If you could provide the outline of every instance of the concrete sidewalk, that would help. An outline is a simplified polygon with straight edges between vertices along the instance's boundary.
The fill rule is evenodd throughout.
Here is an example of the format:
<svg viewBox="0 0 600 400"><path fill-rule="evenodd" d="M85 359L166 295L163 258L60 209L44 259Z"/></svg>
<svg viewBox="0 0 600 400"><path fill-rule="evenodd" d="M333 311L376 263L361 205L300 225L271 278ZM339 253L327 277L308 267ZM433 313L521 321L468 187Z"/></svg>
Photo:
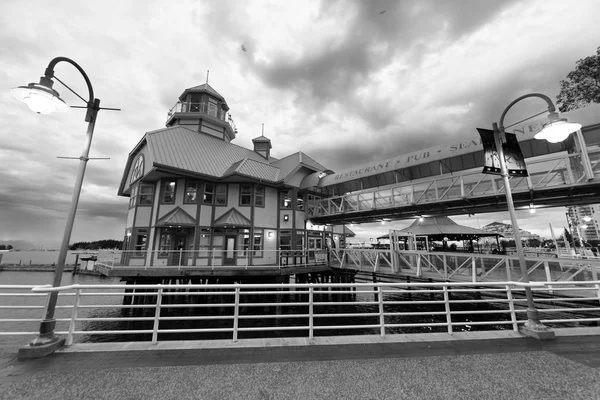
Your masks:
<svg viewBox="0 0 600 400"><path fill-rule="evenodd" d="M557 335L557 340L542 342L507 332L505 336L470 333L462 337L454 336L411 335L409 340L402 337L353 337L316 339L309 344L293 339L265 343L248 341L225 346L215 343L199 346L197 342L171 342L160 346L144 344L77 345L42 359L23 361L16 360L16 352L3 354L0 363L0 399L330 399L600 399L600 335L571 336ZM120 351L105 351L107 346Z"/></svg>

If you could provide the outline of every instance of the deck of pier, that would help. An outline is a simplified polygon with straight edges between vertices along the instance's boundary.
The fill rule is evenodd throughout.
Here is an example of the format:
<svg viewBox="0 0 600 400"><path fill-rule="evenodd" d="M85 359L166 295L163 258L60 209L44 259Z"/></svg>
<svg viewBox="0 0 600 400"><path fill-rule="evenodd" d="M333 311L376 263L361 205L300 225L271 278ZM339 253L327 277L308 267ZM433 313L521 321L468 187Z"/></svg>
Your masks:
<svg viewBox="0 0 600 400"><path fill-rule="evenodd" d="M42 359L20 361L16 360L16 348L5 348L0 359L0 399L214 399L325 399L414 399L418 398L441 399L598 399L600 391L600 337L597 330L587 331L583 328L558 333L554 341L538 341L512 332L406 335L383 337L340 337L332 338L229 341L138 343L119 344L115 343L76 345Z"/></svg>

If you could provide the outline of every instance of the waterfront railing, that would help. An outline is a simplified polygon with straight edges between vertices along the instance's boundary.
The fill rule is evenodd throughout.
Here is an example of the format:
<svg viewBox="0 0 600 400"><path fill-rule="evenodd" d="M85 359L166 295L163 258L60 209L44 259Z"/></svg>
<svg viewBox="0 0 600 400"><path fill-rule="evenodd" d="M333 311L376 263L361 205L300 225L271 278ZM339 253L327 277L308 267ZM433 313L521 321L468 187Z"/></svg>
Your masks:
<svg viewBox="0 0 600 400"><path fill-rule="evenodd" d="M43 313L45 297L52 291L60 292L56 315L58 335L66 335L68 345L77 342L95 342L148 341L225 339L235 341L248 338L336 336L341 335L387 335L432 332L452 333L473 330L516 330L527 319L524 287L531 286L542 322L551 328L575 329L584 326L597 326L600 319L600 281L574 282L533 282L528 284L512 281L479 283L466 282L412 283L242 284L133 285L75 285L53 288L49 286L0 285L0 336L35 336Z"/></svg>
<svg viewBox="0 0 600 400"><path fill-rule="evenodd" d="M513 255L466 253L462 252L416 251L395 251L387 249L331 249L328 265L335 268L355 270L360 272L392 275L406 277L416 277L425 279L476 282L519 281L523 279L518 257ZM548 255L544 256L525 256L529 280L552 282L553 281L598 281L600 273L600 259L594 258L585 259L581 258L561 258Z"/></svg>

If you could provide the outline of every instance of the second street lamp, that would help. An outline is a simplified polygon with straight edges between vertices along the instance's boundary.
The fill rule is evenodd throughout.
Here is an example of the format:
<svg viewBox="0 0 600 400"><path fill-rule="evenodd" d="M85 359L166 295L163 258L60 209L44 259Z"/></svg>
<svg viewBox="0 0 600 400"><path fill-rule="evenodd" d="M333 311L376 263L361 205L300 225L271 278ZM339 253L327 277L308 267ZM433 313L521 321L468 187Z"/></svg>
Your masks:
<svg viewBox="0 0 600 400"><path fill-rule="evenodd" d="M97 114L100 109L100 100L95 98L91 83L86 73L77 63L67 57L55 57L49 64L39 82L14 88L10 91L15 98L26 103L32 111L42 114L48 114L55 111L65 111L70 108L59 96L58 92L53 89L53 77L86 103L85 107L74 107L87 109L85 120L88 124L85 144L81 155L78 172L74 187L65 229L55 270L52 286L56 287L60 286L62 276L69 247L70 240L83 181L90 150ZM30 344L19 349L19 358L33 358L45 356L53 352L64 344L64 340L57 337L54 332L56 323L54 316L58 297L58 291L51 291L48 296L44 319L40 322L39 335ZM60 80L54 74L54 67L60 62L66 62L74 66L81 74L85 80L89 93L89 97L87 101ZM101 108L111 110L119 109Z"/></svg>
<svg viewBox="0 0 600 400"><path fill-rule="evenodd" d="M515 100L506 107L502 114L498 124L494 122L493 127L495 145L500 165L500 170L505 188L507 206L510 216L513 229L516 249L523 282L529 283L529 275L524 254L516 212L514 206L511 190L508 171L504 155L503 143L506 139L505 135L504 120L507 113L515 104L524 99L532 97L542 98L547 103L549 115L549 121L543 125L543 129L539 133L535 135L535 139L544 139L552 143L556 143L565 140L570 134L579 130L582 125L575 123L570 123L565 119L560 119L553 103L549 97L545 95L537 93L532 93L520 97ZM554 333L548 330L540 321L538 312L534 305L532 289L526 285L525 290L527 302L527 320L524 325L522 331L524 334L542 339L554 338ZM582 154L586 150L582 148Z"/></svg>

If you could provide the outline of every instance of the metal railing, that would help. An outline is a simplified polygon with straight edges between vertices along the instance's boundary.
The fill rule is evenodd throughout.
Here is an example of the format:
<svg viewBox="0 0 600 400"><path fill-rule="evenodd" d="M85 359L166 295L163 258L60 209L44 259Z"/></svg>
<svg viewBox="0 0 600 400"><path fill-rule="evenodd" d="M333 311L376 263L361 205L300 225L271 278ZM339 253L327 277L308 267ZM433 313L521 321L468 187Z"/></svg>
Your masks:
<svg viewBox="0 0 600 400"><path fill-rule="evenodd" d="M43 312L43 302L50 291L59 291L59 303L56 316L58 334L67 336L67 345L81 341L92 341L102 335L102 342L130 340L157 342L166 340L223 339L236 340L253 337L307 337L353 334L382 336L402 333L429 332L453 332L475 330L518 330L518 325L526 321L525 285L532 288L542 323L555 328L596 326L600 320L600 281L587 282L539 282L528 284L516 282L446 283L312 284L194 285L74 285L57 288L7 285L0 286L1 336L34 335ZM562 293L585 292L586 296L564 296L555 292L558 286ZM32 310L39 314L37 319L31 316Z"/></svg>
<svg viewBox="0 0 600 400"><path fill-rule="evenodd" d="M454 174L445 174L396 184L313 201L307 205L308 217L316 217L379 209L377 210L423 204L436 203L462 199L505 195L504 187L499 176L482 173L480 168L460 171ZM562 186L586 183L586 177L583 171L581 155L577 153L573 154L557 153L540 160L528 161L529 177L510 177L512 193L534 191ZM600 151L595 147L588 152L594 176L600 175Z"/></svg>
<svg viewBox="0 0 600 400"><path fill-rule="evenodd" d="M230 122L233 130L235 127L231 115L226 111L218 107L216 104L207 102L192 103L184 102L178 102L169 110L167 119L171 118L175 113L200 113L208 115L221 120Z"/></svg>
<svg viewBox="0 0 600 400"><path fill-rule="evenodd" d="M517 255L483 254L455 252L401 251L366 249L331 249L330 266L345 269L394 275L409 276L438 280L479 282L518 281L523 280ZM561 281L598 281L600 273L600 258L561 258L543 255L539 257L525 256L529 276L529 280L546 282Z"/></svg>
<svg viewBox="0 0 600 400"><path fill-rule="evenodd" d="M88 262L83 268L91 269L108 268L128 268L132 267L145 269L158 268L171 268L184 269L188 268L216 270L220 269L243 268L247 269L254 268L283 268L322 265L327 264L327 257L326 250L316 249L288 250L253 250L249 249L235 250L225 250L221 248L215 248L209 249L208 247L195 250L155 250L99 251L94 262Z"/></svg>
<svg viewBox="0 0 600 400"><path fill-rule="evenodd" d="M285 268L298 267L321 266L327 264L327 251L320 249L282 250L232 250L214 249L210 250L208 249L189 250L117 250L99 251L95 260L82 263L81 269L96 270L127 268L151 269L156 268L199 269L208 269L212 270L241 268L246 269Z"/></svg>

